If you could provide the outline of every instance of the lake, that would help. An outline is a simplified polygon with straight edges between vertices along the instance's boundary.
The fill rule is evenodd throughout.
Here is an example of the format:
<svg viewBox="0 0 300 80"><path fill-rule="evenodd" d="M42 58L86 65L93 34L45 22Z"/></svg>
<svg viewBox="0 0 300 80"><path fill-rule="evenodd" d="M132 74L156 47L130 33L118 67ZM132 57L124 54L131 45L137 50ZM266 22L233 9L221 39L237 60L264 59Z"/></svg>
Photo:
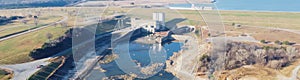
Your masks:
<svg viewBox="0 0 300 80"><path fill-rule="evenodd" d="M216 0L215 6L216 5L217 6L219 10L238 10L255 11L268 11L285 12L300 12L300 0ZM171 7L191 7L191 4L172 4Z"/></svg>

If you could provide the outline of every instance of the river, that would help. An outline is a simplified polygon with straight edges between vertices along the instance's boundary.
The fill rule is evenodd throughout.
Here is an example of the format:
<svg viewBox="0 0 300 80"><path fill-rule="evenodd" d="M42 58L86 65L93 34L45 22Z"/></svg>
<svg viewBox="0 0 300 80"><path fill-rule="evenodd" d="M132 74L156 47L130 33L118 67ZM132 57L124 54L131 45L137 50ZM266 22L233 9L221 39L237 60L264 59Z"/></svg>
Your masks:
<svg viewBox="0 0 300 80"><path fill-rule="evenodd" d="M172 42L168 44L166 44L162 46L159 44L146 44L135 42L134 41L127 44L121 44L117 45L114 49L114 52L119 55L119 58L117 59L120 59L124 58L123 55L129 54L129 55L131 59L140 63L141 63L141 67L145 67L148 65L155 64L155 62L150 62L153 61L160 61L164 63L165 65L165 60L169 59L173 54L174 52L178 52L183 44L178 42ZM126 67L130 66L128 62L125 62L125 64L119 63L115 61L112 62L107 64L101 64L97 66L99 66L105 70L107 71L103 73L96 69L91 72L87 78L87 80L102 80L103 77L107 76L111 76L122 75L126 74L126 71L120 67ZM167 72L163 70L164 68L165 70L165 66L163 66L163 69L154 75L145 79L156 80L167 80L175 78L176 80L176 77L170 73ZM153 57L153 54L157 54L161 56L154 56L154 58L150 58ZM129 46L128 53L126 50L127 47L125 46ZM127 70L131 68L125 68ZM138 78L134 80L139 80ZM161 58L161 57L165 57L166 58ZM155 59L156 60L151 60L151 59ZM130 60L126 60L127 61L131 61ZM124 59L122 60L125 61L125 60Z"/></svg>

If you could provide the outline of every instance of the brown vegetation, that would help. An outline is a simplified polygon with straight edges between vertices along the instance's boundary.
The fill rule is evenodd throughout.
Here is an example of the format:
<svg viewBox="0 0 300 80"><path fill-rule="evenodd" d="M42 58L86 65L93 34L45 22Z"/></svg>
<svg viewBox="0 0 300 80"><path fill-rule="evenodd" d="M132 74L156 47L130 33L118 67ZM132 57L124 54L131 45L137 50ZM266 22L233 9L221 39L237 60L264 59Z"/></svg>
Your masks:
<svg viewBox="0 0 300 80"><path fill-rule="evenodd" d="M109 63L113 61L119 57L117 54L112 53L112 54L105 55L105 57L100 60L99 63L101 64L105 64Z"/></svg>
<svg viewBox="0 0 300 80"><path fill-rule="evenodd" d="M243 26L242 28L235 28L231 26L226 26L227 33L226 31L227 36L239 36L241 34L246 33L253 37L257 40L264 40L268 42L268 41L270 42L274 42L274 43L279 41L279 43L280 41L282 45L284 41L289 41L289 43L296 43L296 44L300 43L300 37L296 37L299 36L300 36L299 34L288 31L278 30L274 28L269 28L271 29L264 27L247 26Z"/></svg>
<svg viewBox="0 0 300 80"><path fill-rule="evenodd" d="M228 72L219 75L218 78L220 80L246 80L244 79L249 80L275 80L276 78L276 72L271 69L267 68L252 66L246 66L239 68L231 70L232 71L226 71Z"/></svg>
<svg viewBox="0 0 300 80"><path fill-rule="evenodd" d="M224 58L223 64L224 64L222 68L220 69L229 70L235 69L246 65L251 65L255 64L259 65L264 66L275 69L280 69L283 67L287 66L297 58L299 57L299 51L297 48L293 47L279 47L263 46L259 46L254 44L250 44L238 42L231 42L227 44L227 47L225 55L218 58ZM209 55L203 55L200 59L201 63L198 71L204 72L208 71L209 68L213 68L214 67L210 64L213 60Z"/></svg>
<svg viewBox="0 0 300 80"><path fill-rule="evenodd" d="M141 73L148 75L151 75L157 73L157 71L160 71L158 70L160 66L161 67L165 65L162 63L154 63L156 64L152 64L149 66L141 68Z"/></svg>
<svg viewBox="0 0 300 80"><path fill-rule="evenodd" d="M4 69L0 69L0 80L8 80L12 78L13 76L13 72L10 70Z"/></svg>
<svg viewBox="0 0 300 80"><path fill-rule="evenodd" d="M66 58L63 56L59 57L57 57L53 59L49 60L51 61L51 63L42 67L41 68L40 70L36 72L32 75L30 76L28 80L37 80L35 79L40 80L48 80L50 77L55 75L56 71L64 65Z"/></svg>
<svg viewBox="0 0 300 80"><path fill-rule="evenodd" d="M102 80L133 80L138 76L135 74L127 74L123 75L119 75L108 77L103 78Z"/></svg>

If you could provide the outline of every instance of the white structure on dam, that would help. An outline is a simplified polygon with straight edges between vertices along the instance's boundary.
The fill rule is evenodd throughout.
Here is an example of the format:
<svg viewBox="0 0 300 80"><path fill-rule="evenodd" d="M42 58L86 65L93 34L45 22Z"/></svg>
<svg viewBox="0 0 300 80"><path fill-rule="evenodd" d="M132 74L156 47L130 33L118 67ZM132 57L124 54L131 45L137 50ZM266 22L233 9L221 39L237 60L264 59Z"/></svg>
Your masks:
<svg viewBox="0 0 300 80"><path fill-rule="evenodd" d="M154 20L162 27L166 26L165 23L165 14L163 13L153 13L153 20Z"/></svg>
<svg viewBox="0 0 300 80"><path fill-rule="evenodd" d="M163 13L153 13L153 19L151 20L145 20L138 18L131 18L131 26L134 27L142 27L148 31L154 33L157 31L165 29L165 14Z"/></svg>

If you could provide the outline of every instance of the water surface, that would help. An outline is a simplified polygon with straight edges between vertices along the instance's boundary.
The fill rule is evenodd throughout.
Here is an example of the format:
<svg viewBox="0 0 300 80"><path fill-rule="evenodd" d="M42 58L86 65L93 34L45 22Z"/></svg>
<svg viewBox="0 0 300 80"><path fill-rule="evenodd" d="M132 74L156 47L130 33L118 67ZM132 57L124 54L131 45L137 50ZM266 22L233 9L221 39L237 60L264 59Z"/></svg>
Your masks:
<svg viewBox="0 0 300 80"><path fill-rule="evenodd" d="M300 0L216 0L216 1L215 5L211 5L203 4L200 6L204 5L209 6L215 6L220 10L238 10L255 11L268 11L285 12L300 12ZM181 7L188 8L192 6L191 4L173 4L169 6L172 7ZM199 4L198 5L199 7Z"/></svg>
<svg viewBox="0 0 300 80"><path fill-rule="evenodd" d="M165 54L167 60L169 57L173 55L174 52L178 52L181 49L182 43L174 42L161 46L158 44L145 44L133 42L132 41L129 45L129 53L131 58L141 63L141 66L144 67L151 64L150 59L151 50L154 47L158 48L160 46L162 50L161 49L161 53L159 49L155 50L159 52L155 53L156 54ZM102 73L98 70L93 70L88 77L87 80L100 80L105 76L109 76L122 75L127 74L120 69L117 63L118 62L113 61L113 62L106 64L97 65L100 66L107 72L103 73ZM160 71L160 72L149 78L146 79L151 80L169 80L177 77L163 70ZM122 53L118 55L126 54L127 53L122 50L126 49L125 45L121 44L116 47L116 50L118 50L114 52L119 52ZM165 69L165 66L162 68ZM140 79L135 79L138 80ZM115 53L117 54L119 53ZM164 51L166 52L163 52Z"/></svg>

